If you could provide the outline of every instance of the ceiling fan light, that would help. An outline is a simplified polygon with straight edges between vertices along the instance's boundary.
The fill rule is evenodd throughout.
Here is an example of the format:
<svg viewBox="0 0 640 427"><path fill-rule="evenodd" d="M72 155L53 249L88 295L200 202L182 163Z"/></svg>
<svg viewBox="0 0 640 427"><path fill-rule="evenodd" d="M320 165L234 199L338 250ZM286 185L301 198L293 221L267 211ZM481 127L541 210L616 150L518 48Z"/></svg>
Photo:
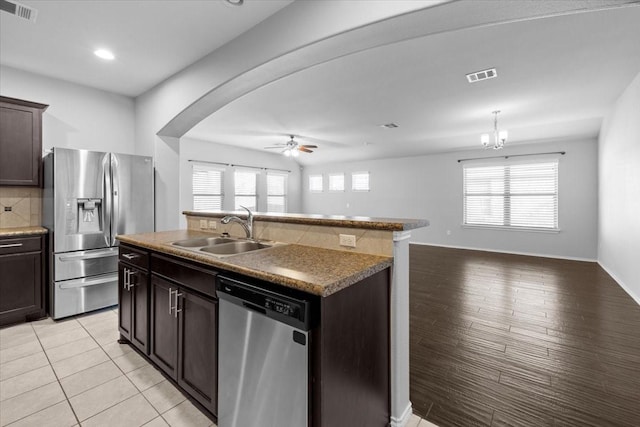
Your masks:
<svg viewBox="0 0 640 427"><path fill-rule="evenodd" d="M292 151L291 149L291 155L294 157L298 157L299 155L299 151L297 149L293 149Z"/></svg>
<svg viewBox="0 0 640 427"><path fill-rule="evenodd" d="M290 149L286 149L283 153L286 157L290 157L292 154Z"/></svg>

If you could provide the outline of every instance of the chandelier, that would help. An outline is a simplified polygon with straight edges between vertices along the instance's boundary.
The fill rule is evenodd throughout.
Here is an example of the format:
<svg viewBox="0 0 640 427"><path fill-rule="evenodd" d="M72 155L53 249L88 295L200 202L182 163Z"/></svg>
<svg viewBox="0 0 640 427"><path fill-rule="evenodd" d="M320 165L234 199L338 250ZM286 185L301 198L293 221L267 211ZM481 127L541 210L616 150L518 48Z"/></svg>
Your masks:
<svg viewBox="0 0 640 427"><path fill-rule="evenodd" d="M504 130L498 130L497 117L501 110L497 110L492 112L494 115L493 144L492 149L502 149L508 137L508 131ZM481 135L481 143L485 149L491 147L490 142L490 134L486 133Z"/></svg>

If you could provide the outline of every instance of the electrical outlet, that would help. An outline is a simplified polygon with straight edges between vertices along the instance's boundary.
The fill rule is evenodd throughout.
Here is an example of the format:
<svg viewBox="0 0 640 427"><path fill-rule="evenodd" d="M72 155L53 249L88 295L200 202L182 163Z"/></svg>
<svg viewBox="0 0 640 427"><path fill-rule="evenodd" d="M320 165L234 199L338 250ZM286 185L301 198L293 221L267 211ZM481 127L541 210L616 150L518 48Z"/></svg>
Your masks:
<svg viewBox="0 0 640 427"><path fill-rule="evenodd" d="M353 235L340 234L339 237L339 242L341 246L343 246L355 248L356 246L356 237L357 236Z"/></svg>
<svg viewBox="0 0 640 427"><path fill-rule="evenodd" d="M209 224L208 228L212 230L216 230L217 228L217 222L215 221L209 221L209 223L207 224Z"/></svg>
<svg viewBox="0 0 640 427"><path fill-rule="evenodd" d="M200 220L200 229L206 229L207 227L207 220Z"/></svg>

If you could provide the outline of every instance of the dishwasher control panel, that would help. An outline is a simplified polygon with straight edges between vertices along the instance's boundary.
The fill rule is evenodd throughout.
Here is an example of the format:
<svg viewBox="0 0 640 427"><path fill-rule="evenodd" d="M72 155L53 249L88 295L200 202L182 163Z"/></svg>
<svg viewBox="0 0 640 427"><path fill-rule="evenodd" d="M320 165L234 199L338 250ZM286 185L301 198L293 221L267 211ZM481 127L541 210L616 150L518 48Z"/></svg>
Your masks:
<svg viewBox="0 0 640 427"><path fill-rule="evenodd" d="M309 330L310 318L310 301L281 294L252 283L241 282L235 279L218 276L217 281L217 293L219 298L225 299L245 308L278 320L300 329Z"/></svg>

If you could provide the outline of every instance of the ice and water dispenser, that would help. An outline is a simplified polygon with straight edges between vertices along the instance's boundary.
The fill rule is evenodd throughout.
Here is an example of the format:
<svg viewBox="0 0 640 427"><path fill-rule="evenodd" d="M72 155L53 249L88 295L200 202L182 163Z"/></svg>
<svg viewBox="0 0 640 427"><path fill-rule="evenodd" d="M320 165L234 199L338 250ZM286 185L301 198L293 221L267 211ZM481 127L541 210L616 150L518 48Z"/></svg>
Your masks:
<svg viewBox="0 0 640 427"><path fill-rule="evenodd" d="M104 225L102 221L103 199L99 198L77 198L67 200L65 213L66 219L66 235L79 234L103 234L104 230Z"/></svg>

